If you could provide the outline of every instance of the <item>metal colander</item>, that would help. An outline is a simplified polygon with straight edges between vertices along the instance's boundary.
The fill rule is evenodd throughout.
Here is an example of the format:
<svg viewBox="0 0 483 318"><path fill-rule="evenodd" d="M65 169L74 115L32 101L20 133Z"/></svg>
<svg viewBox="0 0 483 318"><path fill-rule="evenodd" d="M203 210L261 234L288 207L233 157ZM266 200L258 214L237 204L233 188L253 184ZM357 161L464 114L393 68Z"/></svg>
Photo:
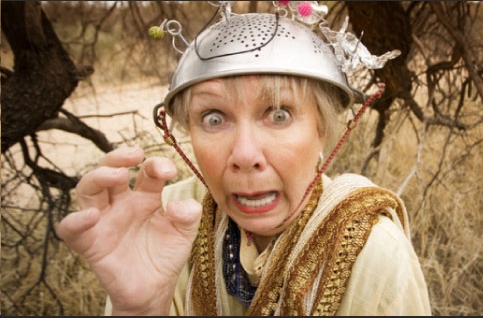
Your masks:
<svg viewBox="0 0 483 318"><path fill-rule="evenodd" d="M355 91L348 85L345 75L336 64L334 54L329 45L308 28L299 23L284 17L279 17L274 14L262 13L247 13L249 14L234 15L211 26L199 34L183 53L171 82L168 93L165 99L166 112L171 113L171 107L170 102L173 96L185 88L202 81L214 78L246 74L270 74L297 75L317 79L331 83L340 89L346 106L351 105L354 100Z"/></svg>

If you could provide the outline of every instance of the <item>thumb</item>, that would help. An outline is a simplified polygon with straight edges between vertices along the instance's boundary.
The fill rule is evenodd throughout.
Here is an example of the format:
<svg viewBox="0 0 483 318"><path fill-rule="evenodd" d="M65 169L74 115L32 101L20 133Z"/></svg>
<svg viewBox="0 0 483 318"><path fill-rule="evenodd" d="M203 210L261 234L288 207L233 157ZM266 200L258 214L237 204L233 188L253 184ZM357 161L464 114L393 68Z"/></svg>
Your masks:
<svg viewBox="0 0 483 318"><path fill-rule="evenodd" d="M81 253L92 245L95 238L92 234L89 234L89 230L95 226L99 220L100 216L100 211L94 207L89 209L83 210L69 214L62 220L55 229L57 236L65 242L69 247L78 252Z"/></svg>
<svg viewBox="0 0 483 318"><path fill-rule="evenodd" d="M172 221L174 225L182 234L191 239L194 240L198 232L198 228L199 226L202 213L202 208L201 204L197 201L193 199L189 199L185 200L174 200L167 203L166 208L166 216Z"/></svg>

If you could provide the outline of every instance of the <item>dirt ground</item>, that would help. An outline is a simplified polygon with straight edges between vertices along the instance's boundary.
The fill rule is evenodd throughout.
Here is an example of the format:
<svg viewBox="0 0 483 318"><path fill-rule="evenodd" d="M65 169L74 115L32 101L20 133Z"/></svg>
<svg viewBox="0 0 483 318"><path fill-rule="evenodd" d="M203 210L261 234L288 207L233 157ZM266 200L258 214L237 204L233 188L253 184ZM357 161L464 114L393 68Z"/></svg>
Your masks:
<svg viewBox="0 0 483 318"><path fill-rule="evenodd" d="M141 133L151 134L154 139L163 142L161 135L158 133L152 118L153 107L161 101L167 89L149 80L143 80L138 83L115 85L97 85L93 88L82 83L65 103L64 109L76 115L92 128L102 131L110 141L116 144L134 144L131 140ZM73 134L58 130L50 130L39 133L39 139L42 143L46 155L68 174L77 174L91 164L95 164L104 153L96 147L90 141Z"/></svg>

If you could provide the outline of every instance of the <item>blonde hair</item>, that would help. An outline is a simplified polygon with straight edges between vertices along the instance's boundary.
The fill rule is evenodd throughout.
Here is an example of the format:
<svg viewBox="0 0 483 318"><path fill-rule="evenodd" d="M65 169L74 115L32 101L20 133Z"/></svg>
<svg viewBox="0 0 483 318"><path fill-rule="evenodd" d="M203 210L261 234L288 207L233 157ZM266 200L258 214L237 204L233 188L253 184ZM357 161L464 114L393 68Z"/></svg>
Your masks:
<svg viewBox="0 0 483 318"><path fill-rule="evenodd" d="M272 75L243 75L239 76L227 77L223 79L224 86L227 91L234 92L236 94L227 94L231 100L236 98L243 102L248 95L241 84L243 78L256 76L260 81L257 92L248 92L251 94L255 93L259 97L267 97L272 99L274 105L280 105L280 88L283 83L288 83L294 94L296 101L300 96L315 101L318 111L318 127L320 135L325 139L325 150L331 150L337 140L337 116L344 110L342 96L340 90L333 85L313 79L296 76ZM188 133L189 117L189 108L191 97L191 88L190 86L173 97L170 108L172 112L170 116L183 132Z"/></svg>

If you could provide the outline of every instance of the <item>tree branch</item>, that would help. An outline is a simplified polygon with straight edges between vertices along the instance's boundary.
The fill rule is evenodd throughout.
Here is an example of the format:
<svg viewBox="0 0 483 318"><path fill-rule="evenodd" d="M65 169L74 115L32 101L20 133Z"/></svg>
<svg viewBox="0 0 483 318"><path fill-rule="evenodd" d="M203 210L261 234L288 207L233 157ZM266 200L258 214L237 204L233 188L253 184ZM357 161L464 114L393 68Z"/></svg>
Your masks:
<svg viewBox="0 0 483 318"><path fill-rule="evenodd" d="M465 39L465 36L463 32L449 22L449 17L445 14L443 5L447 5L443 2L435 1L430 1L431 8L432 8L438 19L455 41L458 47L462 48L462 56L465 63L470 76L476 87L479 96L483 99L483 78L479 74L478 60L478 55L474 53L471 44L472 42ZM459 5L468 5L464 2L456 4Z"/></svg>
<svg viewBox="0 0 483 318"><path fill-rule="evenodd" d="M113 143L110 143L105 134L100 131L93 128L87 125L79 119L74 115L64 109L61 109L60 112L66 115L66 118L60 117L55 118L44 121L39 127L37 131L47 130L52 129L57 129L76 134L82 137L91 141L101 150L106 153L114 149Z"/></svg>

